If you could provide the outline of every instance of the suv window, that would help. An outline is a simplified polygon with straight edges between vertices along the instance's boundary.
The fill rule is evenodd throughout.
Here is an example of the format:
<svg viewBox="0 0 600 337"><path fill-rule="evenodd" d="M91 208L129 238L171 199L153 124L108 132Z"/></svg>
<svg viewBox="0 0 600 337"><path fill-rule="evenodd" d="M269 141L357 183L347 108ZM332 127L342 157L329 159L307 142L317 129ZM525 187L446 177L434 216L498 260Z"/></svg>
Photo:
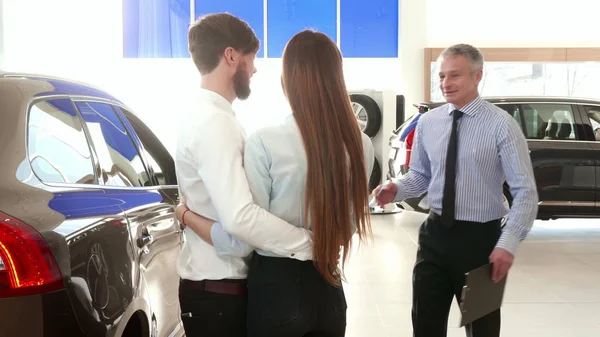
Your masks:
<svg viewBox="0 0 600 337"><path fill-rule="evenodd" d="M30 110L28 124L28 145L29 159L33 171L43 183L95 184L94 167L88 143L80 120L77 115L76 110L71 100L67 99L53 99L35 103Z"/></svg>
<svg viewBox="0 0 600 337"><path fill-rule="evenodd" d="M117 107L113 107L117 110L121 112L129 122L140 142L141 142L144 154L144 158L151 167L154 174L158 181L158 185L177 185L177 181L174 162L173 158L161 142L156 136L140 119L130 112L124 109Z"/></svg>
<svg viewBox="0 0 600 337"><path fill-rule="evenodd" d="M531 104L521 104L521 112L525 121L525 134L528 139L563 140L576 140L576 131L573 112L570 104L536 103Z"/></svg>
<svg viewBox="0 0 600 337"><path fill-rule="evenodd" d="M596 141L600 141L600 108L592 108L587 111L587 115L590 121L594 135Z"/></svg>
<svg viewBox="0 0 600 337"><path fill-rule="evenodd" d="M102 103L88 102L77 102L76 104L86 124L92 143L97 154L102 173L101 181L106 185L110 186L129 187L138 187L151 185L148 174L139 155L137 149L122 122L110 105Z"/></svg>
<svg viewBox="0 0 600 337"><path fill-rule="evenodd" d="M522 130L523 124L522 117L523 119L523 117L520 109L518 105L500 103L502 104L497 104L497 106L504 110L516 120L518 124L521 128Z"/></svg>

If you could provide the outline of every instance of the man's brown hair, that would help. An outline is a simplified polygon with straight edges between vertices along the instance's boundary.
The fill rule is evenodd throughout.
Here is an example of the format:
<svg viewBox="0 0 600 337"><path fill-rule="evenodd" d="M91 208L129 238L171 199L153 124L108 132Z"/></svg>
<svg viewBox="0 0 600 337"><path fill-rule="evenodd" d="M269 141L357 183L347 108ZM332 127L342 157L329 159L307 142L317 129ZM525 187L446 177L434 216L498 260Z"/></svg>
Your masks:
<svg viewBox="0 0 600 337"><path fill-rule="evenodd" d="M189 50L194 63L202 75L210 73L217 67L226 48L231 47L244 55L257 52L260 46L260 42L252 28L244 21L228 13L215 13L205 15L201 17L194 23L190 27L188 36Z"/></svg>

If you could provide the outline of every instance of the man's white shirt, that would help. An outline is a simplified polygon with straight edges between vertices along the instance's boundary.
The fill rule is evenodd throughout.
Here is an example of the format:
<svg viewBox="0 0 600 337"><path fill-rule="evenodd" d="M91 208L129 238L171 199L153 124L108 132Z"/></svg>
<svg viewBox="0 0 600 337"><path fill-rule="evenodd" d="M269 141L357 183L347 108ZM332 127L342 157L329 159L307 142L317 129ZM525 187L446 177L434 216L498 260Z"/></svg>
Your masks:
<svg viewBox="0 0 600 337"><path fill-rule="evenodd" d="M246 136L245 131L236 118L231 103L217 93L201 89L198 98L198 105L184 117L180 124L175 161L179 187L189 209L198 214L221 223L224 229L238 239L258 248L273 252L279 255L302 260L312 259L312 241L309 231L292 225L276 217L254 204L243 166L243 154ZM247 274L247 262L242 258L217 255L215 249L195 234L189 227L184 230L185 240L178 261L178 273L181 278L193 280L236 278L245 278Z"/></svg>

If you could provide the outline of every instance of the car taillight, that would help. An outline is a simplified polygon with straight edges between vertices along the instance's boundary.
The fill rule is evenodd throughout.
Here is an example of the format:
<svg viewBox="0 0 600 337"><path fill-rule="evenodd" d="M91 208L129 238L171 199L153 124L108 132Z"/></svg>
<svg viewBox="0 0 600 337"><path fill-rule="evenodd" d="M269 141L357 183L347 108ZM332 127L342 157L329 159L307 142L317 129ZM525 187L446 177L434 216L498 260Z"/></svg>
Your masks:
<svg viewBox="0 0 600 337"><path fill-rule="evenodd" d="M63 280L57 264L48 246L42 236L32 228L20 221L0 212L0 298L31 295L55 291L63 288Z"/></svg>

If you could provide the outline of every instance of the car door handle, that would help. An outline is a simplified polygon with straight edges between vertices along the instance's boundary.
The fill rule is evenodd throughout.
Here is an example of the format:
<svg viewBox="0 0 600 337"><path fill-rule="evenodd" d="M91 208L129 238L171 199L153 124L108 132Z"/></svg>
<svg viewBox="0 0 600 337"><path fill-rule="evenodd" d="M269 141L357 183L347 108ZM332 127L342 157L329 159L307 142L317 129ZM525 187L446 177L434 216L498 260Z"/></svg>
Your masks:
<svg viewBox="0 0 600 337"><path fill-rule="evenodd" d="M141 248L147 247L149 245L153 242L153 238L152 235L147 234L139 237L138 236L137 243L138 247Z"/></svg>
<svg viewBox="0 0 600 337"><path fill-rule="evenodd" d="M162 232L172 230L175 226L175 219L173 216L173 218L166 220L166 219L159 221L154 222L150 224L146 227L149 232Z"/></svg>

